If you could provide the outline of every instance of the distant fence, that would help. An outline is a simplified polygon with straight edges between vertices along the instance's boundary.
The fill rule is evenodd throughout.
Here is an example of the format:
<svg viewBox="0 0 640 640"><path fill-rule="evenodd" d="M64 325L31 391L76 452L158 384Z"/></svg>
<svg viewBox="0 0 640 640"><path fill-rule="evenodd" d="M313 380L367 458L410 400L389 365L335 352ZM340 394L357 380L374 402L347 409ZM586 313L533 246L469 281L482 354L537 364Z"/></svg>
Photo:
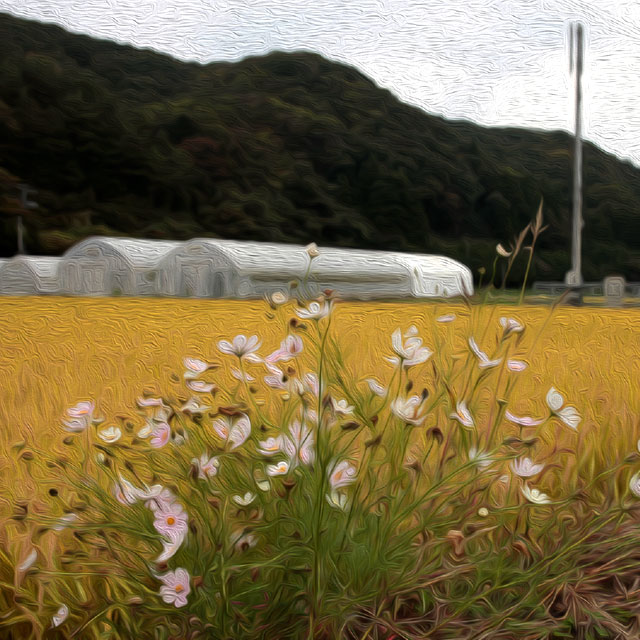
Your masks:
<svg viewBox="0 0 640 640"><path fill-rule="evenodd" d="M555 295L560 295L569 289L582 291L583 295L600 296L605 296L605 287L604 282L597 282L585 283L579 286L572 286L568 285L563 282L534 282L533 287L533 291ZM626 282L624 286L624 295L631 297L640 297L640 282Z"/></svg>

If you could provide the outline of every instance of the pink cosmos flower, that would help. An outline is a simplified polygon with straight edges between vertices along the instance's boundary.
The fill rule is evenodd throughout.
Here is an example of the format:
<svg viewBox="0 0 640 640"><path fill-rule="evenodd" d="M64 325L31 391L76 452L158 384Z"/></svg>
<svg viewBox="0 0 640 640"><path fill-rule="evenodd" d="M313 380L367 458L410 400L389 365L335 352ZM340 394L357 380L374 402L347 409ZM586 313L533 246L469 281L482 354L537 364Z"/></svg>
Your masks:
<svg viewBox="0 0 640 640"><path fill-rule="evenodd" d="M357 469L347 461L343 460L329 468L328 472L330 485L333 491L339 488L345 486L354 482L357 475Z"/></svg>
<svg viewBox="0 0 640 640"><path fill-rule="evenodd" d="M284 374L280 368L272 364L265 362L266 365L270 372L270 375L264 377L264 380L267 385L272 388L282 390L288 389L285 383L285 379Z"/></svg>
<svg viewBox="0 0 640 640"><path fill-rule="evenodd" d="M201 360L187 357L183 361L186 371L183 377L189 379L194 379L216 365L211 365Z"/></svg>
<svg viewBox="0 0 640 640"><path fill-rule="evenodd" d="M192 462L198 471L198 477L201 479L207 479L207 477L212 477L216 475L220 466L220 460L216 457L208 457L207 453L203 453L199 458L193 458Z"/></svg>
<svg viewBox="0 0 640 640"><path fill-rule="evenodd" d="M187 605L187 597L190 592L190 577L187 571L182 568L178 568L175 572L169 571L159 578L164 583L160 589L159 594L164 602L168 604L173 604L178 608Z"/></svg>
<svg viewBox="0 0 640 640"><path fill-rule="evenodd" d="M158 508L154 512L155 517L154 526L159 533L166 539L163 542L163 552L156 560L157 563L165 562L175 554L185 538L188 530L188 517L182 506L176 502L168 503L161 501Z"/></svg>
<svg viewBox="0 0 640 640"><path fill-rule="evenodd" d="M52 618L52 626L57 627L61 625L67 618L69 614L69 610L67 605L62 604L57 612Z"/></svg>
<svg viewBox="0 0 640 640"><path fill-rule="evenodd" d="M544 469L544 465L540 464L534 464L527 456L523 459L519 460L512 460L511 465L510 465L513 472L520 477L527 478L538 474Z"/></svg>
<svg viewBox="0 0 640 640"><path fill-rule="evenodd" d="M258 337L254 335L249 338L243 335L238 335L230 342L224 339L218 343L218 347L221 352L230 355L234 355L252 362L260 362L261 358L255 353L262 343L258 341Z"/></svg>
<svg viewBox="0 0 640 640"><path fill-rule="evenodd" d="M95 409L95 404L90 401L82 401L73 407L67 410L67 414L70 420L63 421L66 430L72 432L81 432L88 428L90 424L94 421L93 413Z"/></svg>
<svg viewBox="0 0 640 640"><path fill-rule="evenodd" d="M294 335L288 335L281 343L280 348L265 358L265 362L274 363L282 360L286 361L296 357L303 351L303 343L301 337Z"/></svg>
<svg viewBox="0 0 640 640"><path fill-rule="evenodd" d="M169 441L171 434L171 429L169 424L163 422L158 424L154 426L151 436L150 445L155 448L161 448L165 446Z"/></svg>
<svg viewBox="0 0 640 640"><path fill-rule="evenodd" d="M185 385L191 390L197 393L209 393L217 386L213 383L209 383L199 380L194 380L188 379Z"/></svg>
<svg viewBox="0 0 640 640"><path fill-rule="evenodd" d="M234 368L231 368L231 373L233 377L241 381L247 382L247 383L255 381L255 378L246 372L244 373L238 369Z"/></svg>
<svg viewBox="0 0 640 640"><path fill-rule="evenodd" d="M213 427L217 435L226 442L231 444L230 449L232 450L243 444L249 437L251 433L251 425L249 417L243 413L238 416L231 417L229 416L224 416L213 421Z"/></svg>
<svg viewBox="0 0 640 640"><path fill-rule="evenodd" d="M528 366L525 362L517 360L507 360L507 367L510 371L515 372L519 372L525 370Z"/></svg>
<svg viewBox="0 0 640 640"><path fill-rule="evenodd" d="M276 454L281 451L282 441L282 435L277 437L270 437L265 441L260 441L259 443L258 452L266 456L271 456Z"/></svg>
<svg viewBox="0 0 640 640"><path fill-rule="evenodd" d="M301 424L297 419L289 426L289 433L291 437L285 435L281 436L281 450L288 456L291 469L295 468L299 461L307 465L312 464L315 458L314 442L314 438L313 434L306 424Z"/></svg>

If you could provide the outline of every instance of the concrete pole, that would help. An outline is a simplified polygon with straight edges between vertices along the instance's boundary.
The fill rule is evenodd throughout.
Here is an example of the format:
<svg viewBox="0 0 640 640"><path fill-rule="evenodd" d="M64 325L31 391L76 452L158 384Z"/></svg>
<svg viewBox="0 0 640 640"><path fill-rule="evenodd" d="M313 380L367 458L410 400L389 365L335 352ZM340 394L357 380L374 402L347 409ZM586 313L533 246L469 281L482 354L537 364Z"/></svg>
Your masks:
<svg viewBox="0 0 640 640"><path fill-rule="evenodd" d="M576 284L582 285L583 281L582 274L582 229L583 225L582 214L582 143L581 134L582 116L581 109L582 103L581 80L583 65L583 31L582 26L579 22L576 26L576 62L575 73L576 77L575 134L574 173L573 202L573 249L572 262L573 270L576 275Z"/></svg>
<svg viewBox="0 0 640 640"><path fill-rule="evenodd" d="M570 28L570 69L575 75L575 126L574 149L573 188L572 253L572 270L566 274L566 284L572 286L579 286L583 284L582 271L582 229L583 225L582 212L582 104L581 78L583 69L584 40L583 35L583 26L579 23L573 23Z"/></svg>

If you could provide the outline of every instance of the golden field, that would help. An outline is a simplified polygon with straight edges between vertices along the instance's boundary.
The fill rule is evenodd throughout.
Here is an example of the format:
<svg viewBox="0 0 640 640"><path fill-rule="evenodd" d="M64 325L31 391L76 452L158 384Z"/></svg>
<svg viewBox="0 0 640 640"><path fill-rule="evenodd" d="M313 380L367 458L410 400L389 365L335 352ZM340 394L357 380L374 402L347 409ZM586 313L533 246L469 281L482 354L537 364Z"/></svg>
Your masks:
<svg viewBox="0 0 640 640"><path fill-rule="evenodd" d="M263 343L259 353L264 356L279 347L294 309L290 304L274 312L265 302L158 299L77 299L48 297L0 298L0 481L13 479L25 468L11 448L19 440L46 449L65 434L60 424L66 409L83 399L93 399L108 423L121 414L136 418L136 400L144 389L187 399L182 377L184 356L228 364L216 347L218 341L242 333L259 335ZM596 440L623 455L640 435L636 420L640 412L640 310L625 310L560 307L466 307L462 304L426 303L338 303L333 312L332 331L344 348L347 365L359 381L371 375L386 383L393 368L383 357L391 355L391 332L415 324L439 367L452 354L468 355L467 338L472 335L490 356L500 330L498 319L504 315L516 318L527 327L522 343L512 354L530 365L520 376L517 392L509 402L514 414L540 416L544 411L544 395L554 385L583 416L578 437ZM232 384L227 365L209 376L222 386ZM428 384L429 367L416 374L416 389ZM450 312L456 314L455 322L439 324L435 319ZM17 494L29 493L29 483L11 485ZM250 365L258 380L264 373L260 365Z"/></svg>

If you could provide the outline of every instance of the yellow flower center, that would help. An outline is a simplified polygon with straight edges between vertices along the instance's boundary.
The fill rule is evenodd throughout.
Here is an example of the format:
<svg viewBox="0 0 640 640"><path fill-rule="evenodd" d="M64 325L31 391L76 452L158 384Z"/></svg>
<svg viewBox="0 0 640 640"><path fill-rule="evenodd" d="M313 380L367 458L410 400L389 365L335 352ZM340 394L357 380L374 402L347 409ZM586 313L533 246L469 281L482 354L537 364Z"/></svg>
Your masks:
<svg viewBox="0 0 640 640"><path fill-rule="evenodd" d="M181 585L179 584L175 586L175 589L176 593L179 593L183 591L184 589L185 588Z"/></svg>
<svg viewBox="0 0 640 640"><path fill-rule="evenodd" d="M169 516L166 521L168 525L174 525L176 521L174 520L176 519L170 516Z"/></svg>

